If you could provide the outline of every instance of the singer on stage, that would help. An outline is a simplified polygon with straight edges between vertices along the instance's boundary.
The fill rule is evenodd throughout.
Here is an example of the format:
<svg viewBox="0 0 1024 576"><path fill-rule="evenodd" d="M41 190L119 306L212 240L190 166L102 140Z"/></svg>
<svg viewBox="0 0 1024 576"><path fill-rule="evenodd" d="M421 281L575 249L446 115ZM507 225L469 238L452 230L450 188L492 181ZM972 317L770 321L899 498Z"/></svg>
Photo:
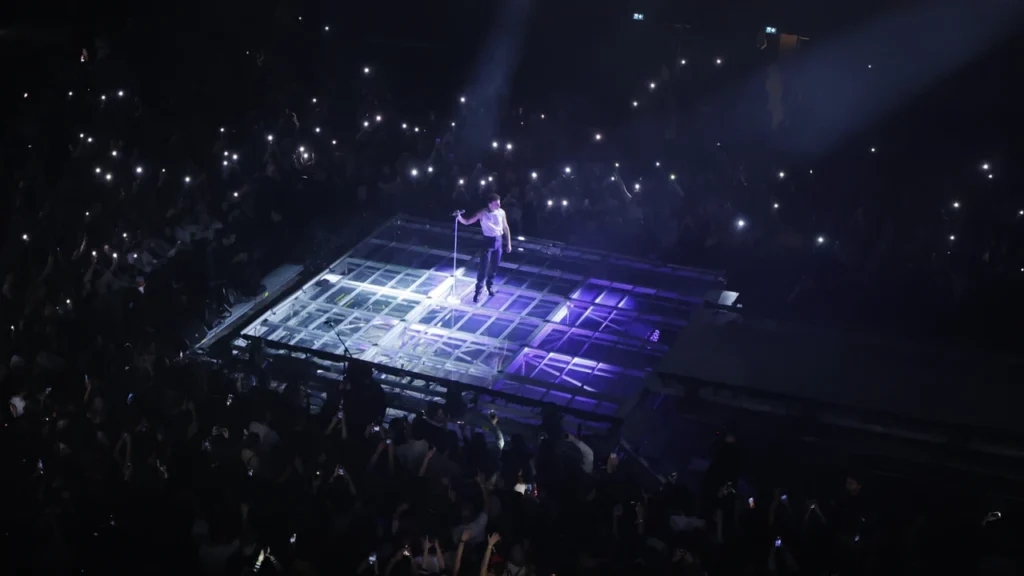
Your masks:
<svg viewBox="0 0 1024 576"><path fill-rule="evenodd" d="M468 218L464 218L461 211L456 213L456 217L462 225L471 225L479 221L484 238L485 244L481 255L473 299L474 303L479 303L482 291L486 287L489 297L494 295L493 282L500 263L503 251L511 251L511 236L505 212L501 207L500 197L496 194L489 194L487 207Z"/></svg>

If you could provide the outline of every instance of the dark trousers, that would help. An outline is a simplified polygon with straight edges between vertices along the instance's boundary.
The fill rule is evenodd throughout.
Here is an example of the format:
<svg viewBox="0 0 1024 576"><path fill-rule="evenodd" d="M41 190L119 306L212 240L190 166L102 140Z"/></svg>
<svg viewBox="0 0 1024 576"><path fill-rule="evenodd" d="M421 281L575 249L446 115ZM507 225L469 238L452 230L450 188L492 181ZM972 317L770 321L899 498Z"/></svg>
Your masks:
<svg viewBox="0 0 1024 576"><path fill-rule="evenodd" d="M503 236L491 238L486 236L484 238L484 245L481 254L475 289L476 294L480 294L485 286L488 290L492 290L494 278L499 267L503 251Z"/></svg>

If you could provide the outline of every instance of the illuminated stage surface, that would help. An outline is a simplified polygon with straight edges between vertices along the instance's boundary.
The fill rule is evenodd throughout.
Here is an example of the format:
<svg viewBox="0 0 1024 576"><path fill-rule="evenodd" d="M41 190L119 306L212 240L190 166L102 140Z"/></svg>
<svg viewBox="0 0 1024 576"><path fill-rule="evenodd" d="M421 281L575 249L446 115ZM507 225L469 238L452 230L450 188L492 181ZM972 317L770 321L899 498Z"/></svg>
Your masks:
<svg viewBox="0 0 1024 576"><path fill-rule="evenodd" d="M386 223L326 270L243 329L242 333L303 348L345 355L342 339L353 357L423 375L449 379L610 416L621 416L634 405L645 383L693 312L703 304L706 295L725 286L719 272L672 266L530 238L513 239L513 252L504 256L495 284L497 295L472 303L478 257L479 227L460 227L459 250L453 277L453 232L451 226L402 216Z"/></svg>

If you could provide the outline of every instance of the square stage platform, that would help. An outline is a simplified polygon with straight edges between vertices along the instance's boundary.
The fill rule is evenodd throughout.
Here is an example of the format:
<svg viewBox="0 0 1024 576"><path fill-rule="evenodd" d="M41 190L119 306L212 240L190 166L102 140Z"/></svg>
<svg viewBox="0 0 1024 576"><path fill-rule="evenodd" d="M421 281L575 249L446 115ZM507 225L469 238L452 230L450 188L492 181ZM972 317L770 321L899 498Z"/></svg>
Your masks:
<svg viewBox="0 0 1024 576"><path fill-rule="evenodd" d="M481 237L479 227L460 227L457 256L453 254L454 234L451 226L401 216L386 223L331 266L244 329L242 334L338 354L348 352L363 360L603 414L620 415L636 401L647 378L709 292L725 288L720 272L678 267L531 238L514 237L512 252L503 258L495 283L496 295L472 303Z"/></svg>

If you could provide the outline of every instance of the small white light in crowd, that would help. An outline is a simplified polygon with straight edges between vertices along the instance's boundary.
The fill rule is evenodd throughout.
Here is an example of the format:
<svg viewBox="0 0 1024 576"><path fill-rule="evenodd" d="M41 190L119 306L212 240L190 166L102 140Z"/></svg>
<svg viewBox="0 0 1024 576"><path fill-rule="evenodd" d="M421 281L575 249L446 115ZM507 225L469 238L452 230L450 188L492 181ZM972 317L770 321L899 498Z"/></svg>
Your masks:
<svg viewBox="0 0 1024 576"><path fill-rule="evenodd" d="M302 159L308 159L309 157L309 153L307 152L302 153ZM226 166L226 161L225 164Z"/></svg>
<svg viewBox="0 0 1024 576"><path fill-rule="evenodd" d="M71 304L71 300L69 299L67 299L66 302L67 305L70 305Z"/></svg>
<svg viewBox="0 0 1024 576"><path fill-rule="evenodd" d="M27 234L23 234L22 237L23 241L27 241L29 240L29 236Z"/></svg>
<svg viewBox="0 0 1024 576"><path fill-rule="evenodd" d="M315 127L314 131L316 132L314 133L320 133L320 131L321 131L319 127Z"/></svg>
<svg viewBox="0 0 1024 576"><path fill-rule="evenodd" d="M166 171L166 169L161 169L161 173L165 173Z"/></svg>
<svg viewBox="0 0 1024 576"><path fill-rule="evenodd" d="M562 206L568 206L568 200L564 199L562 201Z"/></svg>
<svg viewBox="0 0 1024 576"><path fill-rule="evenodd" d="M112 179L112 173L108 173L104 176L107 181L111 181Z"/></svg>
<svg viewBox="0 0 1024 576"><path fill-rule="evenodd" d="M190 176L185 176L184 178L184 182L186 183L190 183L191 179Z"/></svg>
<svg viewBox="0 0 1024 576"><path fill-rule="evenodd" d="M228 166L228 161L226 160L225 159L222 163L223 166ZM305 157L305 153L303 156Z"/></svg>
<svg viewBox="0 0 1024 576"><path fill-rule="evenodd" d="M456 127L456 123L455 122L451 122L451 125L453 128Z"/></svg>
<svg viewBox="0 0 1024 576"><path fill-rule="evenodd" d="M414 168L410 172L412 176L415 177L418 175L418 170Z"/></svg>
<svg viewBox="0 0 1024 576"><path fill-rule="evenodd" d="M27 99L29 96L28 92L24 93L23 97Z"/></svg>
<svg viewBox="0 0 1024 576"><path fill-rule="evenodd" d="M990 169L990 165L987 163L983 163L985 164L982 164L981 168L983 171L987 171Z"/></svg>
<svg viewBox="0 0 1024 576"><path fill-rule="evenodd" d="M571 171L571 167L567 166L565 168L565 173L567 174L571 174L572 170Z"/></svg>
<svg viewBox="0 0 1024 576"><path fill-rule="evenodd" d="M868 64L867 68L868 67L870 70L873 67L872 64Z"/></svg>
<svg viewBox="0 0 1024 576"><path fill-rule="evenodd" d="M125 239L127 239L128 235L127 233L123 233L122 236Z"/></svg>
<svg viewBox="0 0 1024 576"><path fill-rule="evenodd" d="M956 201L954 201L952 205L953 205L953 208L957 209L960 207L960 203Z"/></svg>
<svg viewBox="0 0 1024 576"><path fill-rule="evenodd" d="M715 63L717 65L721 65L722 63L722 59L720 58L716 58Z"/></svg>
<svg viewBox="0 0 1024 576"><path fill-rule="evenodd" d="M305 152L305 148L304 146L300 146L299 149L300 152Z"/></svg>
<svg viewBox="0 0 1024 576"><path fill-rule="evenodd" d="M225 150L223 153L224 158L225 157L228 157L229 153L229 152Z"/></svg>
<svg viewBox="0 0 1024 576"><path fill-rule="evenodd" d="M492 141L492 149L497 149L499 145L497 141Z"/></svg>
<svg viewBox="0 0 1024 576"><path fill-rule="evenodd" d="M378 122L378 123L382 121L382 117L381 115L377 115L375 118L376 122Z"/></svg>
<svg viewBox="0 0 1024 576"><path fill-rule="evenodd" d="M872 147L871 149L870 147L870 152L873 153L877 152L876 151L876 148Z"/></svg>
<svg viewBox="0 0 1024 576"><path fill-rule="evenodd" d="M656 87L656 83L652 82L649 84L649 88L652 90L654 90Z"/></svg>
<svg viewBox="0 0 1024 576"><path fill-rule="evenodd" d="M785 173L784 171L780 171L778 174L778 177L781 179L785 178Z"/></svg>
<svg viewBox="0 0 1024 576"><path fill-rule="evenodd" d="M746 223L743 219L739 219L736 224L738 229L739 228L741 229L745 227Z"/></svg>
<svg viewBox="0 0 1024 576"><path fill-rule="evenodd" d="M420 131L419 127L414 127L414 132L417 133Z"/></svg>
<svg viewBox="0 0 1024 576"><path fill-rule="evenodd" d="M660 161L656 161L655 164L656 167L660 168Z"/></svg>
<svg viewBox="0 0 1024 576"><path fill-rule="evenodd" d="M68 94L69 97L73 96L73 92L71 91L69 91Z"/></svg>
<svg viewBox="0 0 1024 576"><path fill-rule="evenodd" d="M994 177L992 174L988 174L988 178L991 179Z"/></svg>
<svg viewBox="0 0 1024 576"><path fill-rule="evenodd" d="M299 21L302 21L302 17L300 15L298 18Z"/></svg>
<svg viewBox="0 0 1024 576"><path fill-rule="evenodd" d="M238 154L232 154L232 160L237 161L239 158Z"/></svg>
<svg viewBox="0 0 1024 576"><path fill-rule="evenodd" d="M122 97L124 96L124 92L120 90L118 92L118 97Z"/></svg>
<svg viewBox="0 0 1024 576"><path fill-rule="evenodd" d="M433 168L432 166L428 166L427 169L428 173L432 173L433 172Z"/></svg>
<svg viewBox="0 0 1024 576"><path fill-rule="evenodd" d="M118 254L117 253L113 253L112 256L115 260L116 259L118 258Z"/></svg>
<svg viewBox="0 0 1024 576"><path fill-rule="evenodd" d="M638 101L633 101L632 104L633 108L638 107Z"/></svg>
<svg viewBox="0 0 1024 576"><path fill-rule="evenodd" d="M809 174L812 174L813 176L814 173L812 168L810 171L809 169Z"/></svg>
<svg viewBox="0 0 1024 576"><path fill-rule="evenodd" d="M551 199L547 200L547 204L549 207L553 206L553 200L549 200Z"/></svg>
<svg viewBox="0 0 1024 576"><path fill-rule="evenodd" d="M595 134L595 140L597 141L601 141L602 137L600 133L596 133L598 134Z"/></svg>
<svg viewBox="0 0 1024 576"><path fill-rule="evenodd" d="M99 174L101 173L101 169L100 167L96 167L95 170L96 173Z"/></svg>
<svg viewBox="0 0 1024 576"><path fill-rule="evenodd" d="M97 253L95 250L91 252L91 255L94 257L98 256L97 255Z"/></svg>
<svg viewBox="0 0 1024 576"><path fill-rule="evenodd" d="M462 186L465 184L465 180L463 179L459 179L458 181L458 185L461 186Z"/></svg>
<svg viewBox="0 0 1024 576"><path fill-rule="evenodd" d="M104 101L106 100L106 95L101 95L101 100Z"/></svg>
<svg viewBox="0 0 1024 576"><path fill-rule="evenodd" d="M80 139L82 139L86 136L85 135L84 133L80 133Z"/></svg>
<svg viewBox="0 0 1024 576"><path fill-rule="evenodd" d="M486 185L487 181L482 179L481 181L480 179L480 185L481 187Z"/></svg>
<svg viewBox="0 0 1024 576"><path fill-rule="evenodd" d="M520 241L525 241L525 237L521 236L517 236L517 240Z"/></svg>
<svg viewBox="0 0 1024 576"><path fill-rule="evenodd" d="M493 176L488 176L487 181L489 182L493 182L494 179Z"/></svg>
<svg viewBox="0 0 1024 576"><path fill-rule="evenodd" d="M336 145L336 140L332 140L332 145Z"/></svg>
<svg viewBox="0 0 1024 576"><path fill-rule="evenodd" d="M405 123L404 122L401 126L403 130L407 129L407 124Z"/></svg>
<svg viewBox="0 0 1024 576"><path fill-rule="evenodd" d="M371 71L372 70L368 67L364 67L363 71L364 75L369 75Z"/></svg>
<svg viewBox="0 0 1024 576"><path fill-rule="evenodd" d="M639 183L635 183L634 186L635 191L639 191L641 187Z"/></svg>
<svg viewBox="0 0 1024 576"><path fill-rule="evenodd" d="M1019 216L1024 216L1024 210L1020 210L1018 213Z"/></svg>
<svg viewBox="0 0 1024 576"><path fill-rule="evenodd" d="M531 174L531 178L535 180L538 178L538 174L536 172L532 172Z"/></svg>
<svg viewBox="0 0 1024 576"><path fill-rule="evenodd" d="M368 121L364 121L363 124L364 128L369 126L369 122Z"/></svg>
<svg viewBox="0 0 1024 576"><path fill-rule="evenodd" d="M618 169L620 165L617 161L615 164L616 169L617 167Z"/></svg>
<svg viewBox="0 0 1024 576"><path fill-rule="evenodd" d="M463 96L462 95L459 99L461 104L466 102L466 98Z"/></svg>
<svg viewBox="0 0 1024 576"><path fill-rule="evenodd" d="M143 168L141 166L137 166L139 167L136 167L136 172L137 174L141 174L143 172Z"/></svg>
<svg viewBox="0 0 1024 576"><path fill-rule="evenodd" d="M955 235L950 235L949 238L950 241L954 241L955 239Z"/></svg>
<svg viewBox="0 0 1024 576"><path fill-rule="evenodd" d="M132 253L131 256L132 260L133 259L137 258L137 253Z"/></svg>
<svg viewBox="0 0 1024 576"><path fill-rule="evenodd" d="M686 59L682 59L681 61L681 65L686 65L687 62Z"/></svg>
<svg viewBox="0 0 1024 576"><path fill-rule="evenodd" d="M273 136L272 134L268 134L267 137L268 142L273 142L274 137Z"/></svg>
<svg viewBox="0 0 1024 576"><path fill-rule="evenodd" d="M113 150L111 154L112 154L113 157L117 157L118 154L116 150Z"/></svg>
<svg viewBox="0 0 1024 576"><path fill-rule="evenodd" d="M87 143L92 143L93 140L92 137L89 137L86 139Z"/></svg>
<svg viewBox="0 0 1024 576"><path fill-rule="evenodd" d="M670 174L670 180L674 180L673 181L676 179L676 175L674 174Z"/></svg>
<svg viewBox="0 0 1024 576"><path fill-rule="evenodd" d="M86 217L89 217L90 216L90 212L88 211L86 211L85 214Z"/></svg>
<svg viewBox="0 0 1024 576"><path fill-rule="evenodd" d="M779 208L779 204L777 203L773 203L773 209L777 209Z"/></svg>
<svg viewBox="0 0 1024 576"><path fill-rule="evenodd" d="M324 26L324 31L328 31L330 30L329 26Z"/></svg>
<svg viewBox="0 0 1024 576"><path fill-rule="evenodd" d="M233 196L236 198L240 197L239 196L239 194L237 191L233 193Z"/></svg>
<svg viewBox="0 0 1024 576"><path fill-rule="evenodd" d="M222 127L219 129L220 133L224 133L226 128Z"/></svg>
<svg viewBox="0 0 1024 576"><path fill-rule="evenodd" d="M546 115L545 114L541 114L540 117L541 119L545 119L546 117Z"/></svg>
<svg viewBox="0 0 1024 576"><path fill-rule="evenodd" d="M819 245L824 244L825 240L826 239L822 236L818 236L820 237L817 237L817 242Z"/></svg>
<svg viewBox="0 0 1024 576"><path fill-rule="evenodd" d="M506 148L509 152L510 151L513 149L513 144L510 142L506 144Z"/></svg>

